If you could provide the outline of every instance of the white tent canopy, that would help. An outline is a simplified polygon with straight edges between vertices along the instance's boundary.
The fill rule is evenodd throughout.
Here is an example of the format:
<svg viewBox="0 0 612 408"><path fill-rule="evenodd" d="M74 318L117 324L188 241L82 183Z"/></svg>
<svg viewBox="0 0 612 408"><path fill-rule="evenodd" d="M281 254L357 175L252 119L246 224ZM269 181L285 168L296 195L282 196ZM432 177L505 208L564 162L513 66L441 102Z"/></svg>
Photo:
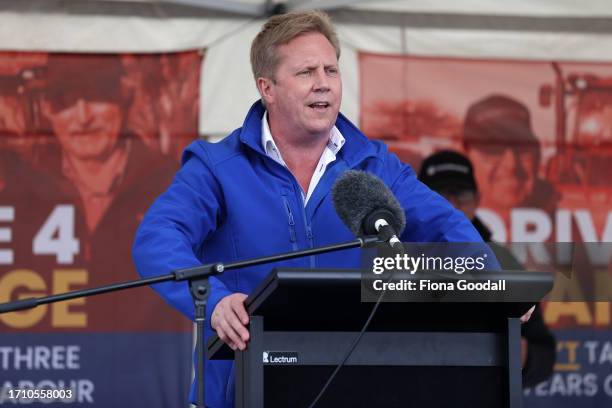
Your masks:
<svg viewBox="0 0 612 408"><path fill-rule="evenodd" d="M246 110L258 96L252 80L248 58L250 43L267 15L275 11L314 8L327 9L336 22L342 45L341 67L344 85L343 112L353 120L357 120L359 107L357 51L361 50L374 52L433 56L511 58L542 60L612 61L612 2L608 0L520 0L509 2L490 0L465 0L331 1L193 0L117 0L113 1L81 0L0 0L0 49L30 51L111 52L159 52L206 48L201 87L200 133L208 135L223 135L240 125Z"/></svg>
<svg viewBox="0 0 612 408"><path fill-rule="evenodd" d="M516 0L508 3L492 0L464 0L460 1L444 0L399 0L383 1L361 0L208 0L110 0L115 2L132 3L161 3L179 5L186 5L207 10L214 10L258 17L263 17L279 7L287 11L314 8L327 10L348 9L380 11L399 13L431 13L493 15L526 16L534 16L551 17L556 16L583 17L610 16L612 12L612 7L607 0L590 0L579 2L572 0Z"/></svg>

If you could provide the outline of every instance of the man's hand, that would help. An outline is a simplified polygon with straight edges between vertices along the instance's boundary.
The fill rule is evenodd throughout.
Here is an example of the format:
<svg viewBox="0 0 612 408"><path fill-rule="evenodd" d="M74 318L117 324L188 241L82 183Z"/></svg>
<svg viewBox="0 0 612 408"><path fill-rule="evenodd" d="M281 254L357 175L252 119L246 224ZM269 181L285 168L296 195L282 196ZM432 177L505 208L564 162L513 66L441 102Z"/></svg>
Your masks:
<svg viewBox="0 0 612 408"><path fill-rule="evenodd" d="M217 333L220 339L230 346L234 350L238 349L245 350L247 341L249 340L250 335L246 327L249 321L248 314L244 306L244 301L248 295L241 293L236 293L227 296L220 300L213 311L211 318L211 326Z"/></svg>
<svg viewBox="0 0 612 408"><path fill-rule="evenodd" d="M520 318L522 324L528 322L531 317L531 316L535 309L535 305L534 305Z"/></svg>

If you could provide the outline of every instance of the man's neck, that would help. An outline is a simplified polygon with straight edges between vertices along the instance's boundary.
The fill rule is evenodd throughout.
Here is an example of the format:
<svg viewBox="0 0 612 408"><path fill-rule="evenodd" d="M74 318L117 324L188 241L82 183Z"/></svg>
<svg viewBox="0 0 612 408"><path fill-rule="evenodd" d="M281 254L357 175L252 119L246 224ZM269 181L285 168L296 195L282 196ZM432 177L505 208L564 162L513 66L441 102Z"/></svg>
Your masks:
<svg viewBox="0 0 612 408"><path fill-rule="evenodd" d="M320 134L309 134L305 135L298 132L293 132L289 129L284 129L276 124L269 122L270 130L275 143L280 151L282 157L291 173L295 176L303 191L308 191L313 174L330 137L330 130Z"/></svg>

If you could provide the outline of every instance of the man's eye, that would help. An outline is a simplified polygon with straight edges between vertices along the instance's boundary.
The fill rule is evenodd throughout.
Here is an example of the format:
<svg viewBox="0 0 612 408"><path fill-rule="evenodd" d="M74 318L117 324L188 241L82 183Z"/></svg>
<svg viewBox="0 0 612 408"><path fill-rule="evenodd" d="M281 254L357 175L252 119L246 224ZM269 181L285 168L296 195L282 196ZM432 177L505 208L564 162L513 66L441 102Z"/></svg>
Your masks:
<svg viewBox="0 0 612 408"><path fill-rule="evenodd" d="M298 75L301 76L309 76L311 72L310 70L304 70L306 71L302 71L298 72Z"/></svg>
<svg viewBox="0 0 612 408"><path fill-rule="evenodd" d="M328 68L327 71L328 74L332 75L336 75L338 73L338 69L334 68Z"/></svg>

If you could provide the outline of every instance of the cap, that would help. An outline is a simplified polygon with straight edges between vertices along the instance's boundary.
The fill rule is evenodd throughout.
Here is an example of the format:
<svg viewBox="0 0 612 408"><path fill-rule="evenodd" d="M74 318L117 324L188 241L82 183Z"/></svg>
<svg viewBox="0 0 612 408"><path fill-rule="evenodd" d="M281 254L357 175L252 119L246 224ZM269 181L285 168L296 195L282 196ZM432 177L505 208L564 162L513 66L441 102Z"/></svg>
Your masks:
<svg viewBox="0 0 612 408"><path fill-rule="evenodd" d="M477 186L473 171L473 166L467 157L460 153L454 151L447 150L436 153L426 158L423 162L418 176L419 180L435 191L447 190L446 191L456 192L468 190L473 191L477 191Z"/></svg>
<svg viewBox="0 0 612 408"><path fill-rule="evenodd" d="M465 145L494 145L499 144L529 146L539 145L539 141L532 131L529 110L521 103L509 97L502 95L491 95L474 103L469 107L465 117L463 128L463 136Z"/></svg>
<svg viewBox="0 0 612 408"><path fill-rule="evenodd" d="M46 95L50 103L56 107L62 109L74 103L80 98L95 100L107 101L120 104L125 101L126 97L122 84L123 67L120 56L96 54L88 55L62 53L50 54L46 68Z"/></svg>

